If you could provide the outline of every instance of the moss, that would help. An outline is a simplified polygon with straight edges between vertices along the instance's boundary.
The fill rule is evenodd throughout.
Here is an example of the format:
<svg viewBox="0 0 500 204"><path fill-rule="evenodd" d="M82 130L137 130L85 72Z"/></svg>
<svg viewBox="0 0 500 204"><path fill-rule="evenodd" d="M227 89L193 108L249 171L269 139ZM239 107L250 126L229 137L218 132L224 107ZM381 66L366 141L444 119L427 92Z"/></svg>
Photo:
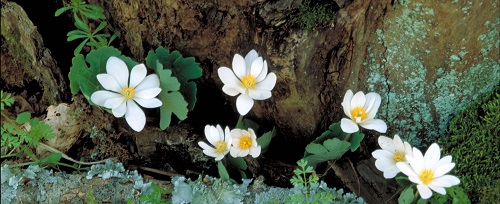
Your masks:
<svg viewBox="0 0 500 204"><path fill-rule="evenodd" d="M447 133L447 136L439 140L439 144L443 144L445 148L443 153L452 155L456 166L452 173L456 174L461 180L461 184L469 196L473 203L494 203L500 199L500 141L498 137L500 134L500 127L497 122L500 121L500 86L498 86L494 92L479 98L456 115L450 123Z"/></svg>
<svg viewBox="0 0 500 204"><path fill-rule="evenodd" d="M306 30L312 30L316 28L324 27L328 27L333 22L335 15L336 8L332 5L328 4L323 4L309 0L305 0L299 8L298 14L293 17L292 18L291 22Z"/></svg>

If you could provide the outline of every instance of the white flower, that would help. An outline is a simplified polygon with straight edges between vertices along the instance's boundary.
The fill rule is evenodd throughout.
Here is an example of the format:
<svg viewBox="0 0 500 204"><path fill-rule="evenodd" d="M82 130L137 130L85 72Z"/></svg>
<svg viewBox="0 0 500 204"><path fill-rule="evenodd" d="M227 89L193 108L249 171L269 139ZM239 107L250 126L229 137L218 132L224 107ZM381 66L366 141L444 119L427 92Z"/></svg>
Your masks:
<svg viewBox="0 0 500 204"><path fill-rule="evenodd" d="M125 115L125 119L132 129L136 131L140 131L144 128L146 120L144 112L142 110L136 103L146 108L155 108L161 106L162 103L159 99L155 98L161 91L159 79L156 74L152 74L146 77L147 71L144 64L138 64L132 68L129 80L129 71L124 61L116 57L111 57L107 60L106 67L106 74L98 74L97 78L99 82L106 90L101 90L94 92L91 96L91 101L96 104L111 109L114 117L121 117Z"/></svg>
<svg viewBox="0 0 500 204"><path fill-rule="evenodd" d="M406 159L406 155L412 155L412 150L410 145L407 141L403 143L399 136L395 135L393 139L383 136L378 137L378 143L382 149L375 150L372 154L375 159L376 159L375 164L376 168L383 172L385 178L394 178L400 171L395 164L399 162L404 162L408 163Z"/></svg>
<svg viewBox="0 0 500 204"><path fill-rule="evenodd" d="M208 141L212 146L210 146L204 142L198 142L199 146L203 148L204 154L208 156L213 157L218 161L222 159L229 151L232 139L229 128L227 126L224 133L220 125L215 126L205 125L205 135Z"/></svg>
<svg viewBox="0 0 500 204"><path fill-rule="evenodd" d="M349 133L353 133L359 130L358 124L364 128L377 131L381 133L385 133L387 129L387 126L385 122L379 119L374 119L379 107L381 102L381 98L379 94L372 92L365 95L363 92L359 91L353 97L353 92L350 90L348 90L345 95L342 104L344 112L350 119L344 118L341 119L341 128L344 132Z"/></svg>
<svg viewBox="0 0 500 204"><path fill-rule="evenodd" d="M259 156L261 152L261 146L257 143L256 139L256 135L253 129L249 128L248 131L240 129L235 129L231 130L232 140L232 146L230 150L231 157L232 156L236 158L237 157L244 157L250 154L253 158L255 158Z"/></svg>
<svg viewBox="0 0 500 204"><path fill-rule="evenodd" d="M222 67L218 69L218 73L219 77L224 84L223 89L222 87L223 92L231 96L235 96L241 94L237 99L236 104L237 109L240 115L246 115L252 107L254 103L254 100L263 100L271 97L271 91L274 87L276 82L276 75L272 72L268 74L268 68L267 63L261 56L260 58L255 50L251 50L244 58L239 54L235 54L232 64L233 70L226 67Z"/></svg>
<svg viewBox="0 0 500 204"><path fill-rule="evenodd" d="M460 180L456 177L451 175L444 175L454 168L455 164L451 162L453 156L446 156L440 159L440 151L439 146L434 142L423 156L419 149L413 148L413 155L408 155L406 158L409 163L399 162L396 165L402 172L408 176L409 180L417 184L418 191L423 199L429 199L432 195L432 190L443 195L446 194L445 188L459 184Z"/></svg>

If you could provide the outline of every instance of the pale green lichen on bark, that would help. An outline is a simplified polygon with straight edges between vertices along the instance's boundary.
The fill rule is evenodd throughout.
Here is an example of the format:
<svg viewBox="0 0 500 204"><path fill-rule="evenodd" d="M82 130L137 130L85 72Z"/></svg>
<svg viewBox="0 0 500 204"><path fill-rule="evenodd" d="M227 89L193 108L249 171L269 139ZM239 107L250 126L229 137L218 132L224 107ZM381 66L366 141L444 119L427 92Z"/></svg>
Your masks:
<svg viewBox="0 0 500 204"><path fill-rule="evenodd" d="M489 52L498 50L499 44L498 27L499 17L483 25L488 28L488 32L478 36L482 43L481 55L473 57L474 63L463 59L470 53L465 46L458 50L431 50L427 38L443 35L437 32L430 32L429 27L436 24L436 17L433 8L426 8L421 4L406 1L405 5L398 5L397 9L401 9L399 16L385 22L388 27L376 30L377 44L368 48L368 57L363 65L370 71L367 80L367 89L378 93L384 98L377 117L390 121L388 134L400 134L413 145L424 146L445 134L446 127L454 114L479 95L491 91L500 81L500 60L486 57L493 55ZM452 52L444 63L445 67L430 67L425 60L434 55L441 55L448 52ZM467 67L461 71L456 70L458 66ZM378 52L382 46L385 52Z"/></svg>

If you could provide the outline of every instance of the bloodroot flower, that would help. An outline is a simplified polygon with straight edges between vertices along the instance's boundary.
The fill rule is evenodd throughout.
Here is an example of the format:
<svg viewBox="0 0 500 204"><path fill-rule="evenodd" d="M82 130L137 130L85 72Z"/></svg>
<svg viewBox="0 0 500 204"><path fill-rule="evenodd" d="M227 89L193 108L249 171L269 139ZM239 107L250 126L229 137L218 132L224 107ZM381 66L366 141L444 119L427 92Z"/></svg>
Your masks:
<svg viewBox="0 0 500 204"><path fill-rule="evenodd" d="M342 104L344 112L350 119L344 118L341 119L341 128L344 132L349 133L353 133L359 131L358 124L366 129L374 130L381 133L385 133L387 129L387 126L385 122L379 119L374 119L379 107L381 102L381 98L379 94L372 92L365 95L363 92L359 91L353 97L353 92L350 90L348 90L345 95Z"/></svg>
<svg viewBox="0 0 500 204"><path fill-rule="evenodd" d="M244 58L239 54L235 54L232 64L233 70L226 67L222 67L218 69L218 73L219 77L224 84L223 89L222 87L223 92L231 96L235 96L241 94L236 101L236 106L240 115L246 115L253 106L254 102L253 100L264 100L271 97L271 91L274 87L276 82L276 76L273 72L268 74L268 69L267 62L263 58L258 56L258 54L255 50L251 50Z"/></svg>
<svg viewBox="0 0 500 204"><path fill-rule="evenodd" d="M146 76L147 72L146 68L144 64L139 64L133 67L130 73L130 79L129 76L129 71L124 61L116 57L111 57L107 60L106 67L106 74L98 74L97 78L99 82L106 90L101 90L94 92L91 96L91 101L97 105L110 109L115 117L121 117L125 115L125 119L132 129L139 132L145 127L146 119L144 112L137 104L137 103L143 107L148 108L155 108L161 106L162 103L159 99L155 98L161 91L159 79L157 75L153 74Z"/></svg>
<svg viewBox="0 0 500 204"><path fill-rule="evenodd" d="M460 184L460 181L457 177L450 175L444 175L454 168L455 163L452 163L452 156L446 156L440 159L440 147L434 142L428 149L423 156L419 149L413 148L413 155L407 155L407 159L409 163L399 162L396 165L402 172L408 176L409 180L417 184L418 191L423 199L429 199L432 195L432 190L443 195L447 194L445 188Z"/></svg>
<svg viewBox="0 0 500 204"><path fill-rule="evenodd" d="M220 160L229 152L232 139L229 128L227 126L224 133L220 125L215 126L205 125L205 135L208 141L212 146L210 146L204 142L198 142L199 146L203 148L203 153L208 156L213 157L218 161Z"/></svg>
<svg viewBox="0 0 500 204"><path fill-rule="evenodd" d="M249 130L235 129L231 130L232 140L232 146L230 150L231 157L232 156L236 158L237 157L244 157L250 154L253 158L255 158L259 156L261 152L261 146L257 143L256 139L256 135L252 128L247 129Z"/></svg>
<svg viewBox="0 0 500 204"><path fill-rule="evenodd" d="M385 136L381 136L377 139L379 144L382 149L375 150L372 154L376 160L375 165L378 170L382 171L385 178L394 178L400 171L396 165L396 163L400 162L404 162L408 163L406 159L406 155L412 155L412 150L410 145L407 141L403 143L399 136L395 134L394 139L389 138Z"/></svg>

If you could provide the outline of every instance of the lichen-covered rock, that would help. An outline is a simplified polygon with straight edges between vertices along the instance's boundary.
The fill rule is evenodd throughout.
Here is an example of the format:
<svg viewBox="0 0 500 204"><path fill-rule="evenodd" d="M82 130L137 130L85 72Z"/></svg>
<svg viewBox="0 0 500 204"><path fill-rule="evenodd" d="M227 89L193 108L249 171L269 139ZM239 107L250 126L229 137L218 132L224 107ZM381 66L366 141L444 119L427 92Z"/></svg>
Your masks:
<svg viewBox="0 0 500 204"><path fill-rule="evenodd" d="M479 95L492 91L495 86L500 83L500 8L497 1L459 1L437 2L413 0L398 4L388 10L381 24L372 35L362 67L360 88L381 93L383 100L379 116L387 121L389 128L388 135L399 134L415 146L424 146L431 143L444 134L451 117L468 104Z"/></svg>
<svg viewBox="0 0 500 204"><path fill-rule="evenodd" d="M26 99L31 103L42 104L46 106L60 102L67 96L67 87L60 70L57 66L56 61L52 58L48 49L44 47L42 37L38 32L35 26L28 17L26 13L20 6L15 3L3 0L1 2L1 50L1 79L0 84L4 90L8 91L17 95L25 89L28 93L23 94Z"/></svg>

